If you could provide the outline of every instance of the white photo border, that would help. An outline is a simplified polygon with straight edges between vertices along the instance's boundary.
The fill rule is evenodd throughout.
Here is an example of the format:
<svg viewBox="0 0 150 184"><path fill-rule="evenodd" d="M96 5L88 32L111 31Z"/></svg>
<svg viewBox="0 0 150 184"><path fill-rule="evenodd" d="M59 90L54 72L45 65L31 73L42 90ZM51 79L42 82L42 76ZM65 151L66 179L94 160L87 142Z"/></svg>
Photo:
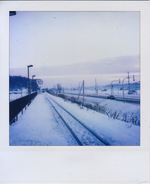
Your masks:
<svg viewBox="0 0 150 184"><path fill-rule="evenodd" d="M1 122L0 145L0 182L5 183L120 183L150 183L149 171L150 155L150 135L149 137L150 129L150 114L149 116L150 108L150 74L149 70L150 66L150 2L108 2L75 1L39 1L35 2L1 1L0 4L0 77L1 91L0 100L1 104L0 111ZM9 146L9 67L9 11L140 11L140 45L141 95L141 117L140 146L116 146L100 147L96 146L90 147L58 146Z"/></svg>

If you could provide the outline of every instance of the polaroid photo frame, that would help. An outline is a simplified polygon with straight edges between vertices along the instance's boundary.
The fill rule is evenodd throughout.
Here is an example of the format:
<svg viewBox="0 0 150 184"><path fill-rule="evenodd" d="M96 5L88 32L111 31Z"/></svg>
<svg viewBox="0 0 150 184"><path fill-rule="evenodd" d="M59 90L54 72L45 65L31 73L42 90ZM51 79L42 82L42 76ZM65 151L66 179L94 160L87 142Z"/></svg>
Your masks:
<svg viewBox="0 0 150 184"><path fill-rule="evenodd" d="M139 183L146 184L150 183L150 167L149 169L150 158L149 123L150 119L149 113L150 107L149 103L150 99L150 81L149 66L150 54L149 50L150 46L150 36L149 32L150 26L150 6L149 2L85 2L52 2L16 2L13 1L9 2L0 2L0 41L0 76L1 92L0 99L1 103L0 112L1 122L0 145L0 181L3 183L109 183ZM9 32L9 11L52 11L75 12L79 11L84 12L115 11L120 12L128 11L135 12L139 12L140 16L140 62L141 88L140 117L141 121L140 132L140 146L91 146L82 147L72 146L10 146L9 143L9 64L10 56L9 47L10 43Z"/></svg>

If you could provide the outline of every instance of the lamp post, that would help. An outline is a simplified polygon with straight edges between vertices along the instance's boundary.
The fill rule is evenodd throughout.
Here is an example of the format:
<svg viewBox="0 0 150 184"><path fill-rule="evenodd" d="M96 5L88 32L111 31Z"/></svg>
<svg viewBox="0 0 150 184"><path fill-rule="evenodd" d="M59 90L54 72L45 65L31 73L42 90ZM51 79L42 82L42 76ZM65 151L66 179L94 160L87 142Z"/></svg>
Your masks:
<svg viewBox="0 0 150 184"><path fill-rule="evenodd" d="M130 78L128 74L128 77L124 78L122 82L123 92L123 98L125 101L124 96L124 84L123 84L125 79L128 79L128 82L131 77ZM135 81L134 74L133 76L133 81ZM128 93L129 95L130 90Z"/></svg>
<svg viewBox="0 0 150 184"><path fill-rule="evenodd" d="M29 65L27 66L28 70L28 95L31 94L31 86L29 76L29 68L32 67L33 67L33 65Z"/></svg>
<svg viewBox="0 0 150 184"><path fill-rule="evenodd" d="M112 83L116 81L118 81L118 80L113 80L111 83L111 96L112 94L112 90L113 86ZM119 83L120 83L120 79L119 79Z"/></svg>
<svg viewBox="0 0 150 184"><path fill-rule="evenodd" d="M35 81L33 81L33 78L37 75L32 75L32 89L34 93L35 89Z"/></svg>
<svg viewBox="0 0 150 184"><path fill-rule="evenodd" d="M124 80L129 78L127 77L123 79L122 82L123 94L123 101L124 99Z"/></svg>
<svg viewBox="0 0 150 184"><path fill-rule="evenodd" d="M130 82L129 71L128 74L128 92L130 92Z"/></svg>

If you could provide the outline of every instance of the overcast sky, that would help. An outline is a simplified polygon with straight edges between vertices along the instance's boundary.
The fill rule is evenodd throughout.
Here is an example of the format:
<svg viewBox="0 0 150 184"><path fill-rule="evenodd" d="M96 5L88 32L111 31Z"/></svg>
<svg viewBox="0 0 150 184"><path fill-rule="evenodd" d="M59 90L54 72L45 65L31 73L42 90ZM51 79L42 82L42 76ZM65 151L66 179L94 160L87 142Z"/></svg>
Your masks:
<svg viewBox="0 0 150 184"><path fill-rule="evenodd" d="M34 68L30 69L31 75L35 74L39 78L43 78L48 85L48 79L52 86L52 83L62 81L62 77L66 83L70 83L71 72L73 73L73 77L82 77L79 79L73 80L77 82L83 78L89 77L87 73L84 70L87 62L99 62L102 69L105 68L105 72L101 75L110 75L112 70L107 70L106 67L115 67L115 73L112 72L113 78L116 72L116 77L120 72L121 76L129 71L138 74L140 65L139 60L139 34L139 12L17 12L17 16L10 16L10 74L26 76L27 72L25 73L20 71L27 71L27 65L33 64ZM128 67L126 66L126 72L124 71L125 61L120 64L118 62L114 62L114 58L121 58L125 57L130 58L132 62L128 62ZM46 72L46 75L40 71L40 67L50 67L52 66L56 66L52 69L56 70L56 80L55 77L55 73L53 70L53 74ZM70 65L69 77L67 77L67 72L65 69L59 78L60 65ZM82 70L76 74L74 67L74 64L78 64L79 68L82 64ZM92 78L96 77L94 70L88 74L92 75ZM99 83L104 84L110 80L105 81L104 77ZM136 58L136 62L132 60L131 58ZM113 63L116 63L114 66Z"/></svg>

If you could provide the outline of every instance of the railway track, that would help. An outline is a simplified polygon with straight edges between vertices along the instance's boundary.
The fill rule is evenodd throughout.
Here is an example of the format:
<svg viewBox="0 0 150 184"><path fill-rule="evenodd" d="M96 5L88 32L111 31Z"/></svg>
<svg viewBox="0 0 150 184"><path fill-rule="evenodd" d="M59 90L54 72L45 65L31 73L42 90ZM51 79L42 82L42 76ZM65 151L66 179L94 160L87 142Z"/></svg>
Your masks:
<svg viewBox="0 0 150 184"><path fill-rule="evenodd" d="M50 103L54 110L57 115L61 121L65 125L75 141L76 141L77 145L84 146L95 146L93 145L105 146L110 145L109 143L98 135L86 125L77 118L72 114L69 112L59 104L53 99L51 98L49 94L45 94L48 101Z"/></svg>

